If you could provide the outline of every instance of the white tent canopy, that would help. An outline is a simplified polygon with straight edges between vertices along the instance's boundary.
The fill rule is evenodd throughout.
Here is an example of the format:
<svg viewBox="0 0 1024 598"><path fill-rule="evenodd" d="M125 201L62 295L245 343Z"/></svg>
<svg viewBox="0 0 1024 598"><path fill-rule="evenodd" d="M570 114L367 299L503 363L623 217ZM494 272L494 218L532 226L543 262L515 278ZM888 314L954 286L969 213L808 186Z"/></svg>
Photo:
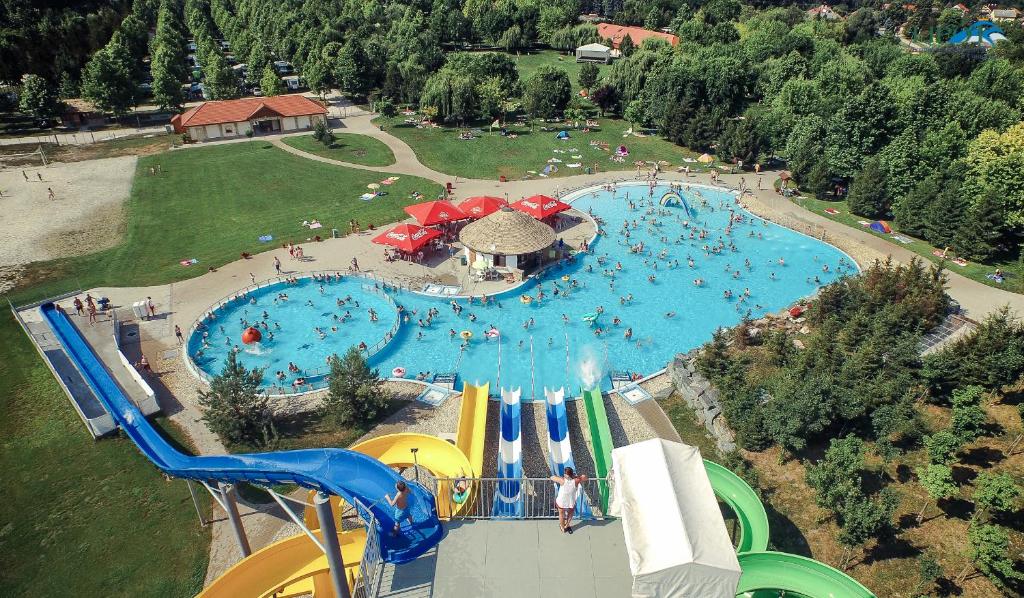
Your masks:
<svg viewBox="0 0 1024 598"><path fill-rule="evenodd" d="M698 449L688 445L655 439L612 450L614 493L611 514L621 517L633 581L632 594L633 598L649 598L671 596L686 598L733 598L736 594L741 569Z"/></svg>

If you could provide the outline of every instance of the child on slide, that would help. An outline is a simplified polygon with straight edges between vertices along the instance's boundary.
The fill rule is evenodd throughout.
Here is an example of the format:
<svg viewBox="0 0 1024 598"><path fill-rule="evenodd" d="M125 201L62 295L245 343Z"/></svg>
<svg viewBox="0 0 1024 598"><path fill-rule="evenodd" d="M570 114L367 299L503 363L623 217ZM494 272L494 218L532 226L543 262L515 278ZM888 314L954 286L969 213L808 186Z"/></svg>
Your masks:
<svg viewBox="0 0 1024 598"><path fill-rule="evenodd" d="M396 494L393 499L389 494L385 494L385 498L389 504L394 508L394 513L395 525L390 534L394 536L398 534L402 520L407 519L412 526L413 521L408 509L409 505L409 490L407 485L403 480L396 483Z"/></svg>

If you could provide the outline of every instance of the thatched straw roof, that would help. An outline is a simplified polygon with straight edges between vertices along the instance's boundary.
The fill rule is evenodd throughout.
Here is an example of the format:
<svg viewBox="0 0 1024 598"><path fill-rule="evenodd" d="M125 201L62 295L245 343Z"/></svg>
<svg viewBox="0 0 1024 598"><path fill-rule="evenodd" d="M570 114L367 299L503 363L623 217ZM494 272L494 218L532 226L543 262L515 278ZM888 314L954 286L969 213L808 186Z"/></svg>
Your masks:
<svg viewBox="0 0 1024 598"><path fill-rule="evenodd" d="M478 252L493 255L517 255L526 254L542 250L548 247L555 241L556 235L552 228L528 215L504 206L503 208L464 227L459 234L460 241L467 247Z"/></svg>

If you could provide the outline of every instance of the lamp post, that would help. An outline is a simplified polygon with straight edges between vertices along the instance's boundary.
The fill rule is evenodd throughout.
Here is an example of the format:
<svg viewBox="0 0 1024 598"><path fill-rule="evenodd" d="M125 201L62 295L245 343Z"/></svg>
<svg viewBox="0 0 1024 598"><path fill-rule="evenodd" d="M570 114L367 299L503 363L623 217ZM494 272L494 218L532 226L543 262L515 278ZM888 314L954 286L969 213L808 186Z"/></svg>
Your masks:
<svg viewBox="0 0 1024 598"><path fill-rule="evenodd" d="M410 449L411 454L412 452L414 463L414 474L416 482L419 483L418 474L418 465L417 454L419 449L414 447Z"/></svg>

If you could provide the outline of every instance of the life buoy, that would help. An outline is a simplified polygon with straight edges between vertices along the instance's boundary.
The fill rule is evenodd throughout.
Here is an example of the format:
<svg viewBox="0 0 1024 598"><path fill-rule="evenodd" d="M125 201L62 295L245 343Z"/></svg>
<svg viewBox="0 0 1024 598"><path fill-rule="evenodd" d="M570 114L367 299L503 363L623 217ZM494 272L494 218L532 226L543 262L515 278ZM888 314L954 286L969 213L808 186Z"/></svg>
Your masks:
<svg viewBox="0 0 1024 598"><path fill-rule="evenodd" d="M393 368L392 373L393 377L398 378L404 378L406 374L406 369L400 366Z"/></svg>
<svg viewBox="0 0 1024 598"><path fill-rule="evenodd" d="M460 334L461 338L464 340L468 340L472 338L473 334L471 331L467 330L463 330Z"/></svg>
<svg viewBox="0 0 1024 598"><path fill-rule="evenodd" d="M495 328L491 328L486 331L485 334L488 338L496 338L500 335L499 330Z"/></svg>
<svg viewBox="0 0 1024 598"><path fill-rule="evenodd" d="M533 302L533 297L523 294L525 295L521 295L520 299L521 303L525 304L529 304Z"/></svg>

